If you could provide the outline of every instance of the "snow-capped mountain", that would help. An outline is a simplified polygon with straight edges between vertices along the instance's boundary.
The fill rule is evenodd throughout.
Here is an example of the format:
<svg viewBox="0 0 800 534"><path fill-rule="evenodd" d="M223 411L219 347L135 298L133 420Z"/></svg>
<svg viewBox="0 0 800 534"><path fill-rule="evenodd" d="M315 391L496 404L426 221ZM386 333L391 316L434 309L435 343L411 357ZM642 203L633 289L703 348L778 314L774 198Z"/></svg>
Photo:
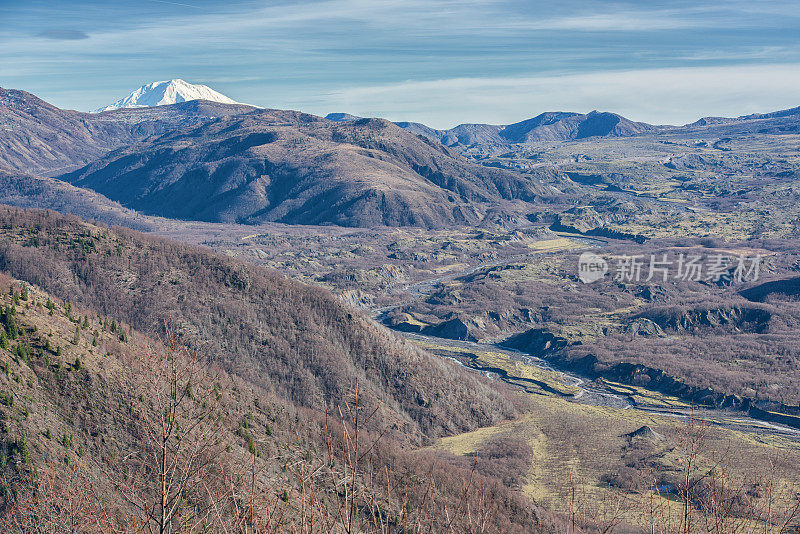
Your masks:
<svg viewBox="0 0 800 534"><path fill-rule="evenodd" d="M148 107L173 104L193 100L205 100L228 104L236 104L239 103L218 92L204 85L191 84L181 79L152 82L137 89L124 98L108 106L97 109L95 113L123 108L129 108Z"/></svg>

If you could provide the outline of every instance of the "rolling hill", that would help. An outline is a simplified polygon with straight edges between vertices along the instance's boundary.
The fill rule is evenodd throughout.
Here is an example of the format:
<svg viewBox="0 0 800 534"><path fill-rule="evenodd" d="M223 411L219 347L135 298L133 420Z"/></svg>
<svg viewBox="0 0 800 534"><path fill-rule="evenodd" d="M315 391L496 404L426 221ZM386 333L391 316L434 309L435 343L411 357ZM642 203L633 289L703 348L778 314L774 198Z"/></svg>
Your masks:
<svg viewBox="0 0 800 534"><path fill-rule="evenodd" d="M432 228L479 223L490 208L524 209L524 204L558 192L534 176L486 167L468 161L436 142L413 134L383 119L336 122L298 112L274 110L257 110L243 115L224 117L187 129L174 130L113 152L79 170L60 176L62 180L97 192L143 213L173 218L217 222L255 223L273 221L295 224L334 224L344 226L419 226Z"/></svg>
<svg viewBox="0 0 800 534"><path fill-rule="evenodd" d="M78 216L85 220L101 222L110 225L122 226L141 231L153 231L157 227L152 218L145 217L133 210L128 209L96 192L74 186L54 178L36 176L7 172L0 169L0 204L26 208L52 209L61 213Z"/></svg>
<svg viewBox="0 0 800 534"><path fill-rule="evenodd" d="M47 211L6 208L0 209L0 269L19 279L36 283L60 298L82 303L149 334L163 334L165 321L173 319L214 364L260 388L303 406L314 407L323 399L340 400L353 382L360 381L363 403L384 406L379 419L411 441L424 441L426 436L468 428L483 420L487 423L510 412L511 407L495 393L459 370L409 345L340 302L327 291L288 280L280 274L185 245L123 229L113 230Z"/></svg>

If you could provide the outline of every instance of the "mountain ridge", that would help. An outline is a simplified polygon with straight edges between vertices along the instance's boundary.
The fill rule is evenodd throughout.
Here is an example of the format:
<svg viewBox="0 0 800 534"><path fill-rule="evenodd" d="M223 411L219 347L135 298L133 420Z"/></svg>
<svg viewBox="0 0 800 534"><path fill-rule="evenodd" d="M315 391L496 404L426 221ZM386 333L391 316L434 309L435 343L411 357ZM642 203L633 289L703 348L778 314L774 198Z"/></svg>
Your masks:
<svg viewBox="0 0 800 534"><path fill-rule="evenodd" d="M439 142L446 146L462 150L477 148L485 151L506 150L516 145L527 145L543 142L560 142L597 137L627 137L659 130L661 127L639 122L632 121L620 115L608 112L593 111L586 114L571 112L544 112L535 117L507 125L498 125L474 123L463 123L449 129L438 130L421 123L402 121L394 123L402 128ZM347 113L330 113L325 118L338 122L352 122L361 118Z"/></svg>
<svg viewBox="0 0 800 534"><path fill-rule="evenodd" d="M615 113L595 110L585 114L573 112L544 112L532 118L506 125L499 125L479 123L463 123L447 129L436 129L419 122L399 121L394 123L416 134L424 136L460 151L475 150L481 153L492 153L501 150L510 150L519 145L529 145L540 143L564 142L592 138L628 137L651 133L680 131L700 127L712 127L730 125L741 125L748 122L765 120L786 121L800 116L800 106L789 109L731 117L703 117L692 123L680 126L658 125L634 121ZM355 121L362 118L348 113L339 112L326 115L327 119L339 122ZM770 126L775 132L787 129L784 123Z"/></svg>
<svg viewBox="0 0 800 534"><path fill-rule="evenodd" d="M61 110L24 91L0 91L0 127L9 133L0 137L0 167L10 175L60 176L62 180L89 188L125 205L149 214L193 220L257 223L271 221L293 224L334 224L344 226L420 226L429 228L479 223L492 208L509 204L529 202L540 196L558 193L537 177L481 166L424 137L417 136L381 119L367 119L339 124L300 112L263 109L198 100L163 106L116 110L95 114ZM127 187L115 187L122 174L129 182ZM58 191L49 184L39 183L40 190Z"/></svg>
<svg viewBox="0 0 800 534"><path fill-rule="evenodd" d="M0 150L0 167L24 174L55 175L86 165L112 150L150 136L160 134L175 128L186 127L221 116L247 113L255 108L239 104L223 104L198 100L165 106L122 109L95 114L61 109L24 90L0 88Z"/></svg>
<svg viewBox="0 0 800 534"><path fill-rule="evenodd" d="M83 168L59 177L73 185L90 188L143 213L182 219L218 222L256 223L270 221L294 224L334 224L342 226L419 226L431 228L480 222L490 206L528 201L557 192L535 177L472 163L438 143L410 133L386 120L374 119L337 123L302 113L277 110L260 110L241 116L231 116L204 123L190 131L175 130L111 153Z"/></svg>

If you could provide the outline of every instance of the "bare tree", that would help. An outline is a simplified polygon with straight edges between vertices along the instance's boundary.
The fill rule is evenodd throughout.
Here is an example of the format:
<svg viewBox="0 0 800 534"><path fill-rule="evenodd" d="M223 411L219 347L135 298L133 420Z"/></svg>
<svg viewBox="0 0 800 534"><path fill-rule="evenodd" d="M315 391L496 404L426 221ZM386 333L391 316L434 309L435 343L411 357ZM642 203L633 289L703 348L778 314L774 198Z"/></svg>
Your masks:
<svg viewBox="0 0 800 534"><path fill-rule="evenodd" d="M679 532L690 534L694 532L694 507L696 486L704 477L699 474L701 468L700 464L701 454L705 447L707 430L706 426L697 417L693 407L685 420L685 424L679 429L679 444L681 452L680 460L681 468L681 482L679 491L682 502L682 519Z"/></svg>
<svg viewBox="0 0 800 534"><path fill-rule="evenodd" d="M131 407L132 428L141 434L140 444L123 458L123 479L120 484L125 498L138 511L141 530L163 534L196 528L208 521L219 495L209 487L217 482L209 482L215 475L218 460L223 451L219 406L222 393L205 375L196 354L191 353L181 344L174 320L165 324L165 335L160 346L153 347L135 372L138 377L138 402Z"/></svg>

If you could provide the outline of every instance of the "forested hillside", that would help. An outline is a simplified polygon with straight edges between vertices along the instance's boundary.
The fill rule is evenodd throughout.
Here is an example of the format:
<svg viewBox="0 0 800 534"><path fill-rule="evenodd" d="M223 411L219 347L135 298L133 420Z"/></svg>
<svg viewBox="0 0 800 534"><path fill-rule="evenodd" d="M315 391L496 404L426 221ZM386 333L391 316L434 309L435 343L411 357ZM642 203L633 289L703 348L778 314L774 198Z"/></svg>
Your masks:
<svg viewBox="0 0 800 534"><path fill-rule="evenodd" d="M367 430L372 412L363 405L358 381L351 384L339 403L308 409L299 407L208 363L208 352L186 348L178 334L179 326L168 322L158 339L136 331L123 321L50 294L24 282L0 274L0 513L1 532L199 532L333 532L419 525L445 532L476 532L480 521L491 521L491 532L548 532L552 521L531 503L486 475L492 464L475 465L451 456L409 451L387 435Z"/></svg>
<svg viewBox="0 0 800 534"><path fill-rule="evenodd" d="M342 304L323 289L301 285L271 271L246 264L196 248L126 230L99 227L46 211L25 211L11 208L0 211L0 269L14 276L39 285L58 296L120 318L142 332L161 334L164 321L173 316L187 341L203 352L210 361L260 388L305 407L318 406L325 399L337 403L356 380L361 382L363 403L369 407L382 406L377 421L415 444L428 438L492 423L515 412L510 402L453 364L435 359Z"/></svg>

